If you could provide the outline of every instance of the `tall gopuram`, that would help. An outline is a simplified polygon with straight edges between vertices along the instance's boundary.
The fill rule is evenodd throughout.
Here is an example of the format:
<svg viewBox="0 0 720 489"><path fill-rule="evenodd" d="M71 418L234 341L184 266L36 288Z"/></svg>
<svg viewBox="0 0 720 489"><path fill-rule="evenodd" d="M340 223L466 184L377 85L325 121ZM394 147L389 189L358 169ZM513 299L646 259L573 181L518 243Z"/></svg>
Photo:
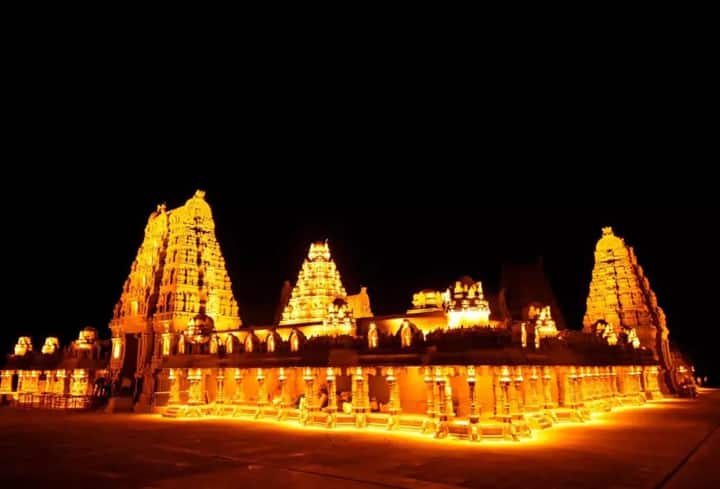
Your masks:
<svg viewBox="0 0 720 489"><path fill-rule="evenodd" d="M632 247L626 245L622 238L615 236L611 227L605 227L595 249L595 261L587 301L587 307L583 322L585 333L595 333L596 324L601 320L614 328L616 337L625 332L634 330L642 346L652 351L654 357L666 371L671 371L673 366L670 353L668 338L669 333L664 312L658 305L656 295L652 290Z"/></svg>
<svg viewBox="0 0 720 489"><path fill-rule="evenodd" d="M285 307L280 321L280 325L321 322L326 318L330 305L337 299L345 300L347 295L341 280L339 272L331 256L327 242L311 243L307 258L303 262L295 287L292 290L289 302Z"/></svg>
<svg viewBox="0 0 720 489"><path fill-rule="evenodd" d="M134 261L109 326L112 332L112 347L111 369L120 377L151 375L153 354L157 343L156 335L184 332L188 327L221 330L237 329L241 324L237 304L231 289L231 284L220 248L215 235L215 227L210 207L205 200L205 193L199 190L182 206L168 211L162 204L150 215L145 231L145 236Z"/></svg>

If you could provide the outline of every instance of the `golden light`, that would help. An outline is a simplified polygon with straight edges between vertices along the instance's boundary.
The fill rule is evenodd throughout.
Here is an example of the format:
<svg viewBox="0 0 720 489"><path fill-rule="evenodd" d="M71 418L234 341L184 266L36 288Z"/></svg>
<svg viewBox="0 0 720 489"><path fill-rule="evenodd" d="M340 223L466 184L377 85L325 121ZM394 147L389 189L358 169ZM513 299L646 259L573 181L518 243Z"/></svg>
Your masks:
<svg viewBox="0 0 720 489"><path fill-rule="evenodd" d="M54 354L58 350L59 346L59 341L57 337L47 337L40 351L44 354Z"/></svg>
<svg viewBox="0 0 720 489"><path fill-rule="evenodd" d="M447 309L448 319L447 328L452 329L461 327L490 326L489 319L490 311L488 302L484 297L482 286L481 282L463 281L456 281L456 282L451 294L450 287L445 294L446 300L443 306Z"/></svg>
<svg viewBox="0 0 720 489"><path fill-rule="evenodd" d="M282 314L281 325L311 322L321 322L326 319L328 308L336 299L345 299L347 295L341 281L339 272L331 256L327 242L318 242L311 244L307 257L303 263L295 286L292 290L290 299Z"/></svg>
<svg viewBox="0 0 720 489"><path fill-rule="evenodd" d="M23 356L27 353L32 351L32 342L31 338L26 336L21 336L23 337L19 337L18 341L14 348L14 354L17 356Z"/></svg>
<svg viewBox="0 0 720 489"><path fill-rule="evenodd" d="M112 343L112 357L114 360L118 360L121 358L122 350L122 345L123 341L122 338L118 337L113 337L111 341Z"/></svg>
<svg viewBox="0 0 720 489"><path fill-rule="evenodd" d="M367 336L368 342L368 349L374 349L378 347L378 340L379 342L377 327L374 322L370 324Z"/></svg>

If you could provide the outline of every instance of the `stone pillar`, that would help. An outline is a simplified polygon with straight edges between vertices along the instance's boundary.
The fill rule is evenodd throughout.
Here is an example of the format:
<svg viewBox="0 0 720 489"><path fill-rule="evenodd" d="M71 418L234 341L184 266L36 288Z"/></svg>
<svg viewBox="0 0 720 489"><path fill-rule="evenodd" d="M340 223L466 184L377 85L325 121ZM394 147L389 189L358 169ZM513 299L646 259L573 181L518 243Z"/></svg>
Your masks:
<svg viewBox="0 0 720 489"><path fill-rule="evenodd" d="M431 431L435 431L436 420L435 403L435 386L431 367L424 367L424 381L426 389L426 394L427 404L426 413L427 417L423 423L423 432Z"/></svg>
<svg viewBox="0 0 720 489"><path fill-rule="evenodd" d="M476 372L474 366L468 366L466 371L469 390L470 410L469 414L468 437L471 440L477 440L480 438L477 423L479 422L480 412L479 414L476 386Z"/></svg>
<svg viewBox="0 0 720 489"><path fill-rule="evenodd" d="M399 384L398 383L395 374L395 369L392 367L388 367L385 372L386 378L389 385L389 413L390 415L388 423L388 430L396 429L399 425L399 416L401 411L400 402Z"/></svg>
<svg viewBox="0 0 720 489"><path fill-rule="evenodd" d="M511 411L510 385L512 381L510 374L509 368L507 366L503 366L501 369L499 381L502 392L502 404L503 408L502 412L503 418L510 422Z"/></svg>
<svg viewBox="0 0 720 489"><path fill-rule="evenodd" d="M215 403L218 404L224 404L224 378L225 368L218 368L216 378L216 390L217 388Z"/></svg>
<svg viewBox="0 0 720 489"><path fill-rule="evenodd" d="M591 383L592 379L588 374L588 369L584 366L580 366L577 373L579 385L580 398L582 399L583 405L585 401L590 401L591 399L590 392L591 394Z"/></svg>
<svg viewBox="0 0 720 489"><path fill-rule="evenodd" d="M199 405L204 403L202 388L202 369L198 368L188 369L187 378L189 382L189 396L188 405Z"/></svg>
<svg viewBox="0 0 720 489"><path fill-rule="evenodd" d="M468 366L467 369L467 380L469 388L470 411L469 416L470 423L478 423L480 415L479 405L478 400L478 394L476 388L476 370L474 366Z"/></svg>
<svg viewBox="0 0 720 489"><path fill-rule="evenodd" d="M262 415L265 408L268 404L268 400L267 387L265 383L265 378L264 373L262 368L257 368L256 378L258 383L258 393L257 406L258 408L255 414L256 418Z"/></svg>
<svg viewBox="0 0 720 489"><path fill-rule="evenodd" d="M234 374L235 386L235 390L232 403L237 404L241 404L245 402L244 385L244 373L245 375L244 369L236 368Z"/></svg>
<svg viewBox="0 0 720 489"><path fill-rule="evenodd" d="M83 396L87 395L87 386L88 384L87 373L85 369L74 369L71 376L71 394L74 396Z"/></svg>
<svg viewBox="0 0 720 489"><path fill-rule="evenodd" d="M579 407L578 390L578 374L575 366L571 366L567 375L569 385L570 395L570 402L569 406L571 409L575 409Z"/></svg>
<svg viewBox="0 0 720 489"><path fill-rule="evenodd" d="M435 367L434 371L435 379L435 389L438 394L436 400L436 411L438 421L435 432L435 437L439 438L443 438L447 436L449 432L448 425L448 419L452 414L452 407L451 390L443 367Z"/></svg>
<svg viewBox="0 0 720 489"><path fill-rule="evenodd" d="M662 397L660 390L658 375L659 377L658 366L648 366L650 367L645 367L646 371L646 383L647 381L646 393L651 399L660 398Z"/></svg>
<svg viewBox="0 0 720 489"><path fill-rule="evenodd" d="M180 404L180 379L179 377L181 373L180 369L171 368L169 371L170 392L168 404Z"/></svg>
<svg viewBox="0 0 720 489"><path fill-rule="evenodd" d="M280 388L280 403L278 406L278 410L277 417L279 421L285 418L285 411L288 407L287 396L287 386L285 369L281 367L278 372L278 380Z"/></svg>
<svg viewBox="0 0 720 489"><path fill-rule="evenodd" d="M366 381L366 374L362 367L355 367L351 376L353 389L352 400L353 411L355 415L355 423L357 427L363 427L367 426L367 413L369 405L367 382Z"/></svg>
<svg viewBox="0 0 720 489"><path fill-rule="evenodd" d="M551 409L555 406L552 399L551 382L551 375L550 370L548 366L544 366L543 369L542 379L543 389L543 409Z"/></svg>
<svg viewBox="0 0 720 489"><path fill-rule="evenodd" d="M300 414L300 421L305 424L307 424L311 421L312 415L315 409L316 402L315 395L315 374L312 368L306 367L303 372L303 376L305 383L305 400L303 410Z"/></svg>
<svg viewBox="0 0 720 489"><path fill-rule="evenodd" d="M55 393L60 396L65 395L66 374L66 370L60 369L56 371Z"/></svg>
<svg viewBox="0 0 720 489"><path fill-rule="evenodd" d="M326 422L327 427L334 427L336 423L337 401L335 377L335 371L332 367L328 367L326 371L326 380L328 388L328 405L327 409L328 415Z"/></svg>
<svg viewBox="0 0 720 489"><path fill-rule="evenodd" d="M522 372L522 367L518 366L515 368L513 381L514 385L514 395L516 399L515 405L516 407L517 413L524 413L524 393L523 386L524 378Z"/></svg>
<svg viewBox="0 0 720 489"><path fill-rule="evenodd" d="M53 386L54 372L49 370L44 371L45 377L45 383L42 390L42 393L49 394L53 392ZM3 388L0 388L0 392L2 392Z"/></svg>
<svg viewBox="0 0 720 489"><path fill-rule="evenodd" d="M538 381L539 377L537 371L537 367L535 366L530 367L529 384L529 402L526 403L526 408L533 411L537 411L539 408L538 385Z"/></svg>

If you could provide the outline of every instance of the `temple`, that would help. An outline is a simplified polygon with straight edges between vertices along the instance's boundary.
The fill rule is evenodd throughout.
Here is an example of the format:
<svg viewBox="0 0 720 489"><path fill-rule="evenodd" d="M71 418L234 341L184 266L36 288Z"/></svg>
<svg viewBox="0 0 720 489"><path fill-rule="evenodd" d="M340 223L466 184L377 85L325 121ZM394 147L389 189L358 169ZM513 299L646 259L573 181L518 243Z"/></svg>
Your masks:
<svg viewBox="0 0 720 489"><path fill-rule="evenodd" d="M693 381L691 367L678 364L669 347L667 321L632 250L607 227L597 243L583 330L567 328L541 266L504 268L499 292L488 294L481 281L468 277L449 280L444 290L423 289L408 295L408 309L398 314L375 316L366 286L349 296L327 241L311 243L294 284L284 285L273 324L243 325L204 193L199 191L182 206L168 211L162 204L150 215L142 242L109 324L111 340L101 340L93 328L85 328L71 345L62 349L56 337L47 338L41 349L33 349L32 338L22 336L0 371L0 397L19 405L73 409L88 408L108 397L107 411L130 409L170 417L222 416L303 425L418 432L433 438L480 440L489 438L521 440L558 423L583 423L598 411L609 411L620 405L638 405L676 392Z"/></svg>
<svg viewBox="0 0 720 489"><path fill-rule="evenodd" d="M680 384L679 372L675 366L670 349L669 336L665 315L639 263L632 247L626 245L623 239L616 236L611 227L605 227L595 249L595 260L587 303L587 307L583 322L583 332L601 334L614 342L617 337L625 337L650 351L665 373L667 382L676 390Z"/></svg>

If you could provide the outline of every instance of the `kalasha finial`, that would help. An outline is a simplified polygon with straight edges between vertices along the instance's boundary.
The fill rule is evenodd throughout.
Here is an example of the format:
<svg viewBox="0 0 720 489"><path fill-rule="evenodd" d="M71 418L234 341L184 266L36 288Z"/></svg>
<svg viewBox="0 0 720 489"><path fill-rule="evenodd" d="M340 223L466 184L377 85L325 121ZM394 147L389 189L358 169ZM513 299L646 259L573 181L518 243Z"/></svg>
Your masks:
<svg viewBox="0 0 720 489"><path fill-rule="evenodd" d="M607 226L602 228L602 234L603 236L614 235L613 230L611 226Z"/></svg>
<svg viewBox="0 0 720 489"><path fill-rule="evenodd" d="M194 197L197 198L204 199L206 192L203 190L196 190Z"/></svg>

